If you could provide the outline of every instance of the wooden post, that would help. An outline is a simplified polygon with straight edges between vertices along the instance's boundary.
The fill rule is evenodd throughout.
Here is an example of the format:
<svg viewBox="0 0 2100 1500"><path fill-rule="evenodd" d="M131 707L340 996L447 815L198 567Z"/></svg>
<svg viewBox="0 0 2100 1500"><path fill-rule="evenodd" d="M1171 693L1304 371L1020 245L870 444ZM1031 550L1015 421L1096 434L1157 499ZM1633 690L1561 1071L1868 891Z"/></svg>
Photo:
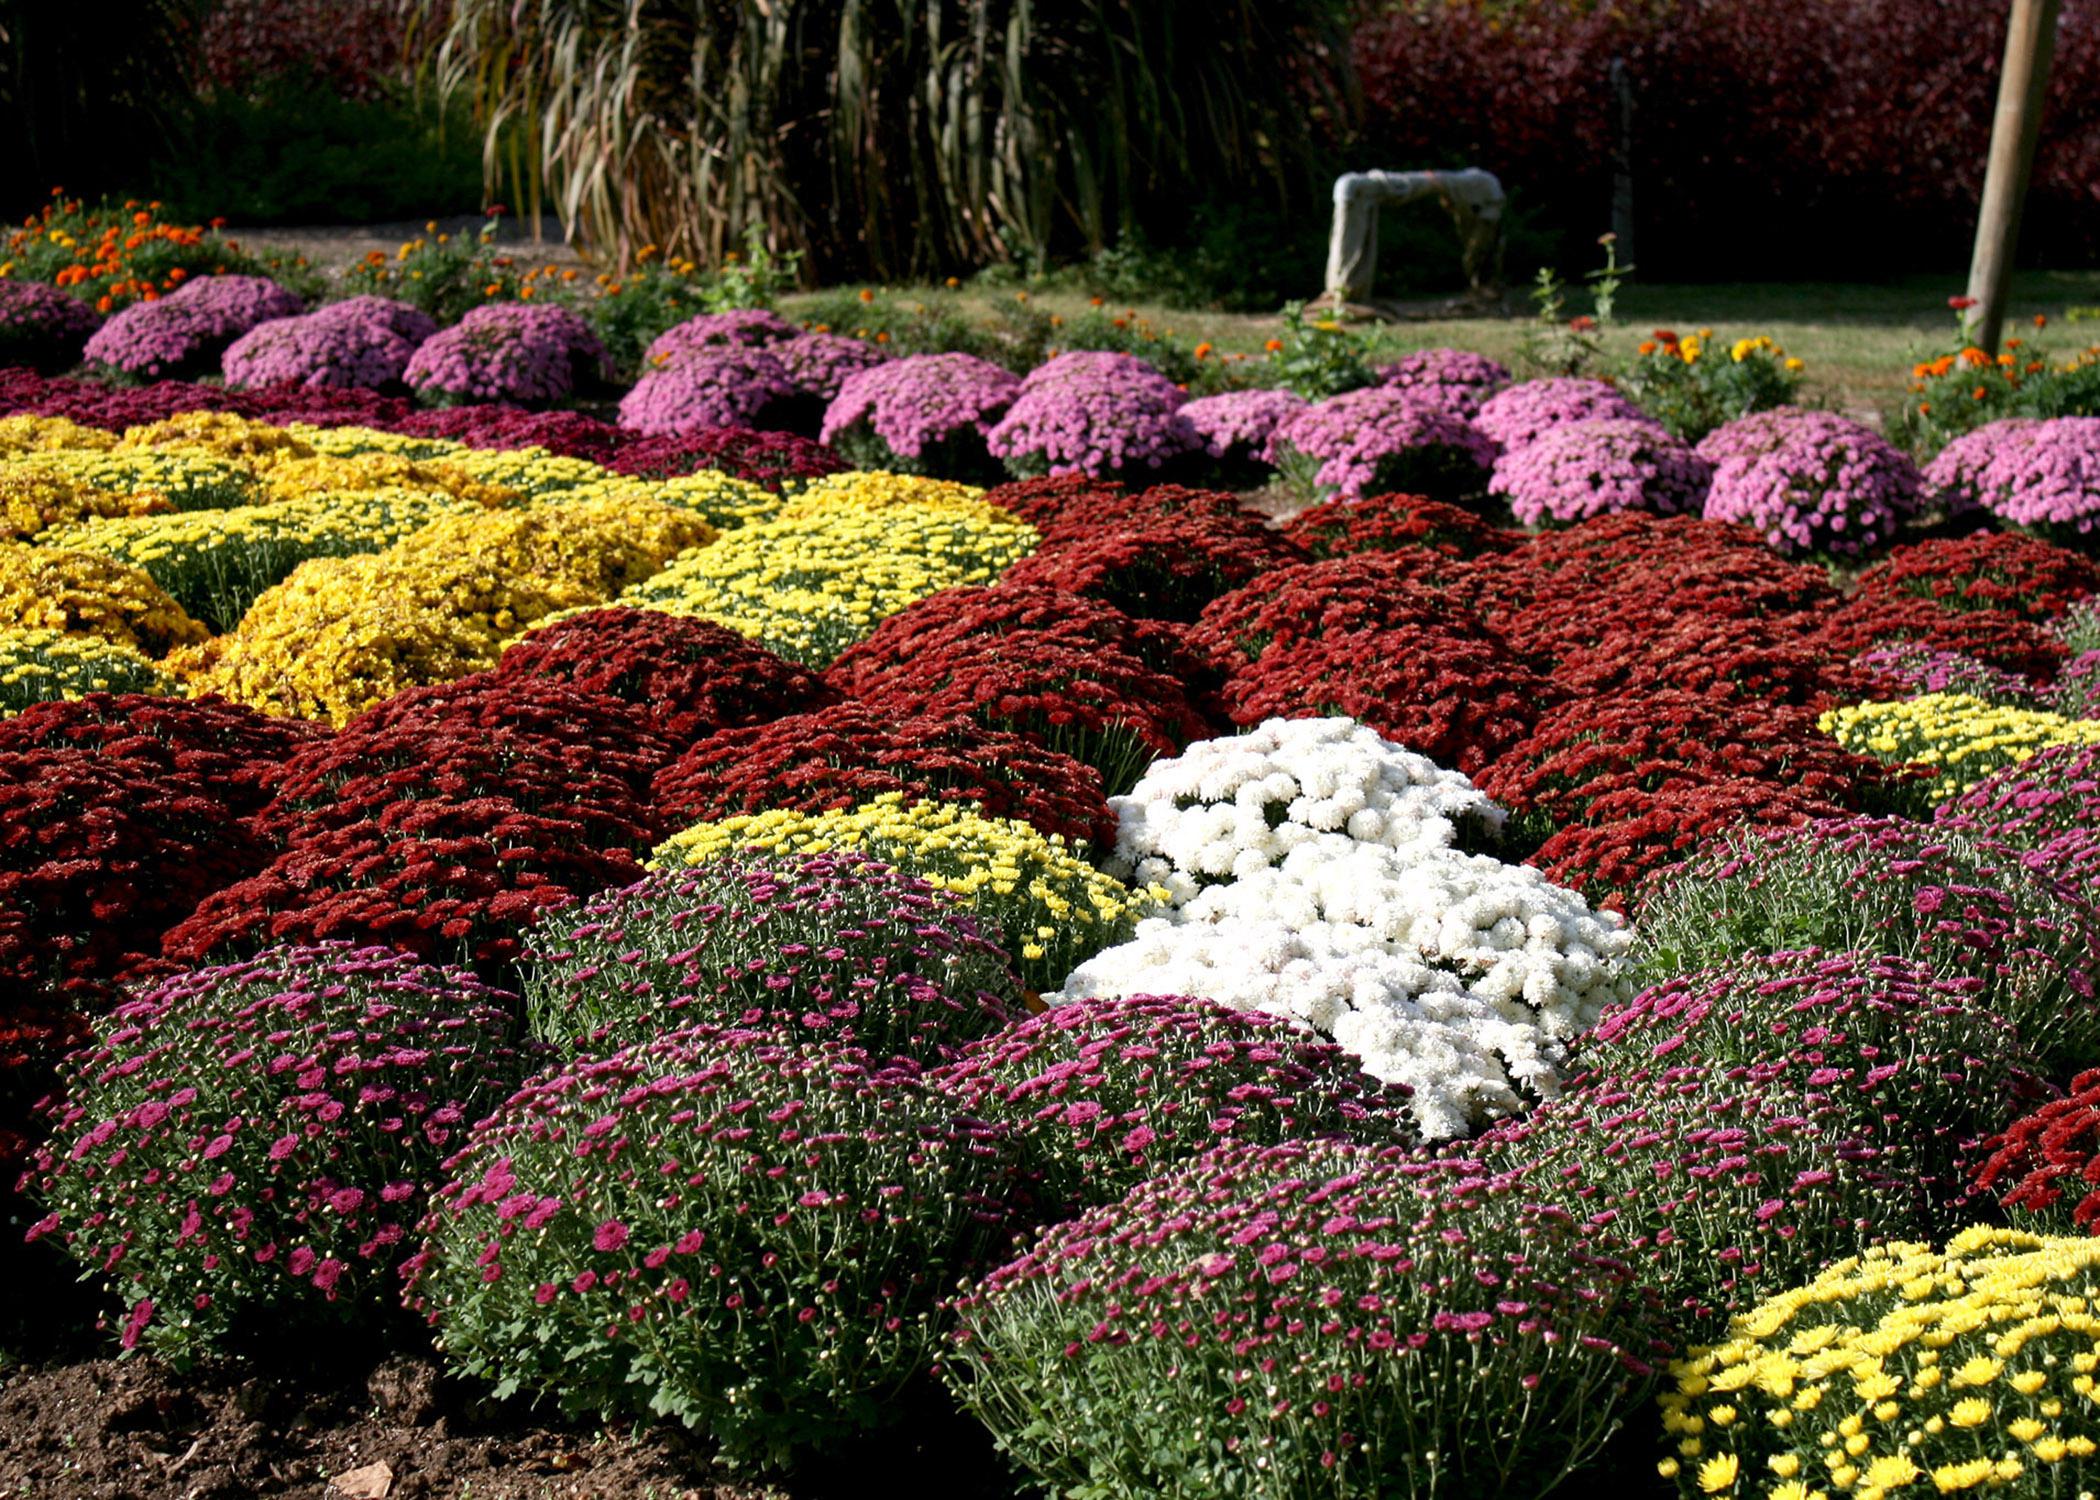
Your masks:
<svg viewBox="0 0 2100 1500"><path fill-rule="evenodd" d="M1614 102L1613 187L1611 209L1611 231L1615 235L1618 255L1629 265L1636 261L1634 211L1633 146L1634 95L1623 57L1613 57L1608 68L1608 79Z"/></svg>
<svg viewBox="0 0 2100 1500"><path fill-rule="evenodd" d="M2013 0L1967 294L1976 304L1971 320L1976 344L1995 352L2001 336L2022 206L2027 190L2051 68L2060 0Z"/></svg>

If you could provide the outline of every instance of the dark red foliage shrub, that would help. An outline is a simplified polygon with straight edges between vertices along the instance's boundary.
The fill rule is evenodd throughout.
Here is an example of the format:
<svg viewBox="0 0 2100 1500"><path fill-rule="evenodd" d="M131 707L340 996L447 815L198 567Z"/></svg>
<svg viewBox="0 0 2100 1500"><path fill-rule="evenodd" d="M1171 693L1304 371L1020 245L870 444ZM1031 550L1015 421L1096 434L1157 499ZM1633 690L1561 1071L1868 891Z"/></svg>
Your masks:
<svg viewBox="0 0 2100 1500"><path fill-rule="evenodd" d="M1856 811L1885 784L1880 763L1850 753L1817 729L1815 713L1785 705L1731 702L1665 689L1617 697L1574 699L1540 717L1535 731L1475 779L1482 790L1512 812L1509 834L1520 844L1543 840L1557 829L1606 819L1596 805L1621 792L1656 793L1717 782L1763 782Z"/></svg>
<svg viewBox="0 0 2100 1500"><path fill-rule="evenodd" d="M850 698L871 694L896 678L913 675L918 659L1014 634L1041 635L1115 650L1188 685L1208 670L1200 654L1190 650L1184 629L1174 623L1133 616L1095 599L1043 585L1016 584L1004 579L992 587L942 590L883 620L867 638L847 648L825 671L825 681Z"/></svg>
<svg viewBox="0 0 2100 1500"><path fill-rule="evenodd" d="M987 490L984 499L1017 515L1049 538L1067 539L1103 528L1116 528L1164 520L1208 523L1230 534L1247 535L1267 529L1260 517L1247 510L1233 493L1162 484L1134 491L1118 481L1073 474L1016 481Z"/></svg>
<svg viewBox="0 0 2100 1500"><path fill-rule="evenodd" d="M707 470L721 472L776 493L849 468L849 464L829 447L812 439L792 434L731 428L708 430L676 436L628 436L607 464L616 471L645 478L666 478Z"/></svg>
<svg viewBox="0 0 2100 1500"><path fill-rule="evenodd" d="M1815 643L1835 657L1853 658L1881 645L1914 640L1938 650L1956 652L2039 682L2048 682L2070 654L2060 642L2022 616L1992 607L1949 609L1927 599L1901 593L1874 596L1858 595L1827 615Z"/></svg>
<svg viewBox="0 0 2100 1500"><path fill-rule="evenodd" d="M1582 698L1668 689L1738 702L1748 708L1778 704L1819 711L1838 704L1879 697L1875 677L1818 647L1813 638L1814 615L1785 615L1739 618L1705 615L1686 615L1636 621L1606 628L1593 642L1560 651L1551 678L1572 696Z"/></svg>
<svg viewBox="0 0 2100 1500"><path fill-rule="evenodd" d="M1412 553L1372 553L1275 568L1248 585L1211 601L1188 632L1189 646L1205 655L1215 669L1228 673L1242 669L1273 649L1334 634L1405 626L1470 637L1486 635L1485 627L1462 601L1422 581Z"/></svg>
<svg viewBox="0 0 2100 1500"><path fill-rule="evenodd" d="M77 701L44 701L0 723L0 752L77 747L113 759L134 759L189 779L236 816L252 814L271 798L287 757L328 737L328 729L310 721L272 717L215 696L187 700L155 695L92 693Z"/></svg>
<svg viewBox="0 0 2100 1500"><path fill-rule="evenodd" d="M2005 1209L2045 1216L2053 1225L2095 1234L2100 1218L2100 1069L2083 1071L2072 1080L2067 1094L2026 1115L1985 1143L1986 1156L1974 1177L1977 1191L1995 1196Z"/></svg>
<svg viewBox="0 0 2100 1500"><path fill-rule="evenodd" d="M1003 578L1015 584L1045 585L1087 595L1137 616L1186 622L1194 619L1211 600L1274 568L1304 559L1300 550L1279 535L1257 526L1250 532L1194 516L1174 516L1105 527L1051 540L1009 569Z"/></svg>
<svg viewBox="0 0 2100 1500"><path fill-rule="evenodd" d="M1959 538L1937 538L1901 546L1857 577L1857 595L1879 599L1924 598L1951 610L1993 610L2041 624L2064 612L2073 603L2100 590L2100 566L2078 553L2032 537L2009 533L1978 533Z"/></svg>
<svg viewBox="0 0 2100 1500"><path fill-rule="evenodd" d="M1416 495L1384 494L1353 501L1338 499L1311 507L1294 517L1283 529L1284 535L1316 559L1363 553L1421 549L1459 560L1510 552L1524 545L1524 534L1495 527L1474 512Z"/></svg>
<svg viewBox="0 0 2100 1500"><path fill-rule="evenodd" d="M1530 733L1538 715L1558 700L1552 684L1532 672L1489 636L1460 634L1432 627L1395 625L1352 632L1339 632L1273 644L1260 660L1231 675L1220 692L1220 703L1235 724L1254 725L1267 718L1356 717L1396 743L1468 774L1478 773Z"/></svg>
<svg viewBox="0 0 2100 1500"><path fill-rule="evenodd" d="M1845 816L1846 807L1765 779L1678 780L1655 792L1630 786L1597 796L1588 803L1588 822L1564 827L1545 840L1525 861L1543 871L1551 881L1582 892L1593 904L1630 912L1646 883L1720 836L1746 826L1791 827L1816 819Z"/></svg>
<svg viewBox="0 0 2100 1500"><path fill-rule="evenodd" d="M574 615L533 632L506 649L492 675L495 679L535 679L561 683L628 703L675 750L719 729L746 726L827 706L839 696L823 679L736 633L711 622L650 610L614 607Z"/></svg>
<svg viewBox="0 0 2100 1500"><path fill-rule="evenodd" d="M476 449L503 450L538 447L554 453L606 465L621 449L625 435L615 426L574 411L531 411L500 405L466 405L437 410L415 411L391 426L393 430L412 436L448 439Z"/></svg>
<svg viewBox="0 0 2100 1500"><path fill-rule="evenodd" d="M276 423L302 422L323 426L358 425L390 429L414 412L412 404L363 390L284 385L242 390L167 380L140 387L111 387L84 380L41 377L26 369L0 370L0 414L24 413L64 417L83 424L117 431L162 420L192 410L222 411Z"/></svg>
<svg viewBox="0 0 2100 1500"><path fill-rule="evenodd" d="M977 803L991 816L1025 820L1042 831L1105 848L1114 840L1115 818L1106 805L1098 771L1017 735L984 728L969 718L891 718L852 702L760 726L719 732L689 749L658 776L653 793L658 812L667 828L777 808L806 811L848 808L887 792L901 792L906 799Z"/></svg>

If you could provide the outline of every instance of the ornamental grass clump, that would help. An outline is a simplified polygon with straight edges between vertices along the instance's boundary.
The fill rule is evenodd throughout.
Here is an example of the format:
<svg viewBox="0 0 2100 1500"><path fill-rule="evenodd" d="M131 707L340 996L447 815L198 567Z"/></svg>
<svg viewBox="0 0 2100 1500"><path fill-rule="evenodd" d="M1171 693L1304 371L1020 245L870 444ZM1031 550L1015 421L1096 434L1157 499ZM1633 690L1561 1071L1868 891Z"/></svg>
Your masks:
<svg viewBox="0 0 2100 1500"><path fill-rule="evenodd" d="M1225 1145L1045 1234L1023 1256L988 1276L958 1303L959 1332L941 1370L951 1390L1027 1475L1061 1493L1346 1497L1533 1496L1548 1492L1591 1458L1646 1387L1655 1321L1635 1272L1589 1223L1510 1182L1386 1149L1320 1141L1279 1146Z"/></svg>
<svg viewBox="0 0 2100 1500"><path fill-rule="evenodd" d="M0 278L0 365L31 368L52 375L80 363L86 342L102 324L102 317L86 302L38 282Z"/></svg>
<svg viewBox="0 0 2100 1500"><path fill-rule="evenodd" d="M1515 384L1486 398L1472 419L1475 426L1503 451L1514 452L1555 428L1570 423L1597 420L1645 422L1660 432L1666 430L1610 384L1602 381L1567 377L1552 377Z"/></svg>
<svg viewBox="0 0 2100 1500"><path fill-rule="evenodd" d="M1370 1146L1411 1145L1415 1133L1405 1091L1365 1076L1350 1054L1275 1017L1185 997L1138 996L1064 1004L1015 1021L927 1076L968 1115L1006 1128L1016 1139L1039 1221L1049 1224L1114 1202L1142 1183L1228 1142L1271 1147L1295 1140L1346 1139Z"/></svg>
<svg viewBox="0 0 2100 1500"><path fill-rule="evenodd" d="M154 300L137 302L115 313L85 342L84 359L111 375L139 382L185 378L217 372L222 354L235 339L265 321L298 315L304 309L301 299L264 277L232 275L192 279L175 291Z"/></svg>
<svg viewBox="0 0 2100 1500"><path fill-rule="evenodd" d="M909 800L900 792L886 792L853 807L818 812L762 811L697 823L661 843L652 854L652 869L698 865L748 850L774 856L845 851L879 860L959 900L1003 946L1027 990L1055 990L1076 965L1100 950L1129 939L1138 920L1156 909L1165 892L1155 888L1133 888L1093 867L1060 836L1046 834L1015 818L994 818L953 802Z"/></svg>
<svg viewBox="0 0 2100 1500"><path fill-rule="evenodd" d="M103 639L43 628L0 624L0 721L40 704L76 700L93 693L168 695L179 691L179 684L151 660L135 650Z"/></svg>
<svg viewBox="0 0 2100 1500"><path fill-rule="evenodd" d="M1945 978L1967 977L1979 985L1981 1002L2016 1027L2026 1049L2058 1069L2074 1067L2100 1050L2100 1005L2094 991L2100 972L2100 917L2084 897L2023 865L2013 849L1960 830L1891 819L1816 821L1797 829L1738 836L1694 858L1642 904L1636 930L1644 971L1660 977L1718 965L1745 954L1809 947L1889 954L1928 965Z"/></svg>
<svg viewBox="0 0 2100 1500"><path fill-rule="evenodd" d="M1465 418L1451 414L1407 391L1377 385L1343 393L1318 402L1280 422L1271 435L1263 456L1310 497L1354 499L1376 493L1399 491L1459 502L1482 493L1498 451L1494 441Z"/></svg>
<svg viewBox="0 0 2100 1500"><path fill-rule="evenodd" d="M532 938L525 979L526 1012L535 1037L565 1047L602 1053L673 1030L696 1026L748 1028L856 1048L875 1059L937 1064L1003 1024L1020 1005L1018 988L1005 952L984 937L962 903L907 874L859 853L785 854L730 852L694 865L660 870L633 886L543 917Z"/></svg>
<svg viewBox="0 0 2100 1500"><path fill-rule="evenodd" d="M695 350L668 364L647 370L619 403L619 418L622 429L653 436L675 436L726 428L792 431L806 435L818 429L821 401L798 386L786 366L765 349L727 346Z"/></svg>
<svg viewBox="0 0 2100 1500"><path fill-rule="evenodd" d="M27 1186L51 1210L31 1231L54 1239L125 1306L119 1341L126 1350L141 1344L177 1364L335 1325L377 1334L399 1303L395 1268L407 1255L429 1186L470 1125L506 1098L523 1069L509 1036L511 998L455 971L432 969L394 952L329 945L275 949L247 962L175 976L118 1007L99 1028L99 1037L65 1062L50 1144L38 1152Z"/></svg>
<svg viewBox="0 0 2100 1500"><path fill-rule="evenodd" d="M829 706L839 696L819 677L723 627L702 620L643 609L608 607L565 616L506 645L494 673L499 677L560 682L627 702L670 744L681 749L720 729L747 727Z"/></svg>
<svg viewBox="0 0 2100 1500"><path fill-rule="evenodd" d="M1022 379L1010 409L986 435L986 450L1018 478L1076 473L1146 477L1202 451L1204 441L1182 411L1186 394L1148 362L1132 355L1102 351L1073 351L1053 357Z"/></svg>
<svg viewBox="0 0 2100 1500"><path fill-rule="evenodd" d="M579 315L563 307L530 303L493 303L473 308L458 322L421 342L402 374L406 383L426 404L443 405L500 402L526 407L548 406L612 377L612 361L602 342Z"/></svg>
<svg viewBox="0 0 2100 1500"><path fill-rule="evenodd" d="M820 433L822 441L862 469L928 474L990 482L1004 472L985 442L1020 392L1021 380L997 364L961 352L900 358L847 376L826 410Z"/></svg>
<svg viewBox="0 0 2100 1500"><path fill-rule="evenodd" d="M291 384L327 388L402 389L407 370L419 346L440 331L436 322L414 306L374 296L357 296L294 317L274 319L255 325L226 348L221 365L228 386L239 387Z"/></svg>
<svg viewBox="0 0 2100 1500"><path fill-rule="evenodd" d="M1712 477L1711 465L1679 440L1643 421L1593 419L1556 426L1525 446L1504 453L1496 462L1488 486L1489 493L1505 501L1516 520L1528 526L1563 525L1601 515L1634 510L1659 514L1699 513Z"/></svg>
<svg viewBox="0 0 2100 1500"><path fill-rule="evenodd" d="M970 718L901 718L876 714L854 702L755 726L720 731L690 748L656 777L652 794L657 810L669 826L778 809L813 812L851 807L892 791L916 799L972 805L990 816L1019 818L1046 833L1099 849L1114 842L1116 823L1105 800L1098 771L1018 735L984 728Z"/></svg>
<svg viewBox="0 0 2100 1500"><path fill-rule="evenodd" d="M1937 693L1900 701L1858 703L1821 714L1817 724L1847 749L1897 765L1917 766L1932 774L1926 792L1934 803L1960 796L2000 771L2050 747L2100 744L2100 721L2068 718L2047 711L2011 708L1959 693Z"/></svg>
<svg viewBox="0 0 2100 1500"><path fill-rule="evenodd" d="M1707 519L1749 524L1783 555L1825 554L1846 559L1864 557L1887 544L1902 525L1926 507L1922 479L1909 459L1879 434L1851 420L1829 413L1785 406L1725 423L1701 441L1696 453L1715 466L1703 513Z"/></svg>
<svg viewBox="0 0 2100 1500"><path fill-rule="evenodd" d="M1001 1235L1000 1200L1012 1176L1011 1148L995 1133L960 1118L928 1086L843 1049L791 1046L763 1033L688 1031L562 1067L531 1082L474 1132L433 1206L409 1291L452 1369L587 1415L675 1419L709 1437L730 1461L775 1465L895 1421L899 1396L937 1357L942 1299Z"/></svg>
<svg viewBox="0 0 2100 1500"><path fill-rule="evenodd" d="M1863 1495L1987 1492L2023 1499L2086 1493L2100 1480L2100 1449L2085 1415L2100 1357L2100 1321L2091 1310L2090 1284L2100 1265L2100 1244L1975 1225L1951 1237L1943 1252L1926 1243L1902 1242L1869 1248L1743 1313L1718 1345L1691 1350L1668 1369L1676 1388L1660 1397L1666 1455L1659 1467L1686 1497L1750 1493L1737 1485L1760 1485L1764 1495L1796 1500L1831 1491Z"/></svg>

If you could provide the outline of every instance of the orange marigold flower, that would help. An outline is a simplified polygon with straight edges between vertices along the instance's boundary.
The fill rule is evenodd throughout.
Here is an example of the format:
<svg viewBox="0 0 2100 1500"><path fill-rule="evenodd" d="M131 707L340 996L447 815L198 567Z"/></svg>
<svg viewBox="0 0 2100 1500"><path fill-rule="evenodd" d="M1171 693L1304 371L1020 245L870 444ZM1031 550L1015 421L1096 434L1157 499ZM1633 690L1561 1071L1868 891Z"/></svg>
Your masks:
<svg viewBox="0 0 2100 1500"><path fill-rule="evenodd" d="M875 299L875 294L872 289L864 288L859 291L858 296L859 300L865 304L872 304Z"/></svg>
<svg viewBox="0 0 2100 1500"><path fill-rule="evenodd" d="M1638 353L1644 356L1652 355L1657 352L1659 346L1655 340L1642 340L1638 346Z"/></svg>
<svg viewBox="0 0 2100 1500"><path fill-rule="evenodd" d="M1213 345L1207 340L1196 345L1193 351L1193 357L1200 361L1208 358L1213 351Z"/></svg>
<svg viewBox="0 0 2100 1500"><path fill-rule="evenodd" d="M1266 351L1272 354L1280 352L1284 348L1281 339L1271 338L1265 342L1264 347Z"/></svg>

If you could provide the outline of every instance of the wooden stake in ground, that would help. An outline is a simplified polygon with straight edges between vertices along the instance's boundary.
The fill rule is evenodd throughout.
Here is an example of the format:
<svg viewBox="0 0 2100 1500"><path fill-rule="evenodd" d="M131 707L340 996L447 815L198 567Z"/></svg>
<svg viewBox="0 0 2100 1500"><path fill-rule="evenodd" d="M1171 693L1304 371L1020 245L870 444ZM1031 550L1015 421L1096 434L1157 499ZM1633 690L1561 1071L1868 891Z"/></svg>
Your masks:
<svg viewBox="0 0 2100 1500"><path fill-rule="evenodd" d="M1972 321L1975 342L1986 350L1998 349L2023 202L2027 191L2053 56L2060 0L2013 0L1968 288L1975 305Z"/></svg>

